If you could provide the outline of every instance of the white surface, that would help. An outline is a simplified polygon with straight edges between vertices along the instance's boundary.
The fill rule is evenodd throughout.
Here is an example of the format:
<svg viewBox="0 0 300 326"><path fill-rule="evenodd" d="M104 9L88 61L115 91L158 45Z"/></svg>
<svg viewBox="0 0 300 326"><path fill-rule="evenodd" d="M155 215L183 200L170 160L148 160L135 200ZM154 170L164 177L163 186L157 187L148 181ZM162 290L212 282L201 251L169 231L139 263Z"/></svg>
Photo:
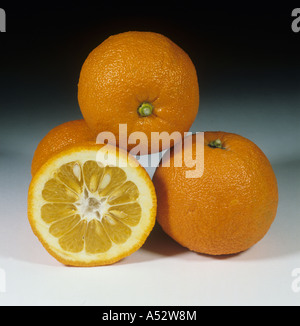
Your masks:
<svg viewBox="0 0 300 326"><path fill-rule="evenodd" d="M183 305L300 305L300 292L293 291L292 284L298 281L292 274L293 269L300 267L300 252L299 185L300 179L299 160L274 164L274 169L278 179L280 194L280 201L277 217L269 232L263 240L247 251L238 255L216 258L190 252L173 241L156 226L143 247L129 257L114 265L94 268L77 268L65 267L59 263L46 252L32 232L27 219L26 211L27 191L30 180L30 167L31 155L19 153L0 153L1 207L0 250L0 305ZM148 173L153 174L154 169L150 169Z"/></svg>

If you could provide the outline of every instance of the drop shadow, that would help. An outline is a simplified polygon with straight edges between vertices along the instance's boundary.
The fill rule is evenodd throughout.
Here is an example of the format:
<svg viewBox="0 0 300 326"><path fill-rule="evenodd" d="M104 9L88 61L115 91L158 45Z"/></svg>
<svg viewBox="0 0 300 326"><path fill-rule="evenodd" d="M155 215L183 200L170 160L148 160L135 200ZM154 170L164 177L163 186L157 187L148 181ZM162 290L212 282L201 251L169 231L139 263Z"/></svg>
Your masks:
<svg viewBox="0 0 300 326"><path fill-rule="evenodd" d="M151 233L142 247L143 250L157 255L160 256L173 256L182 254L189 251L188 249L182 246L175 241L164 232L160 225L156 222L156 223Z"/></svg>

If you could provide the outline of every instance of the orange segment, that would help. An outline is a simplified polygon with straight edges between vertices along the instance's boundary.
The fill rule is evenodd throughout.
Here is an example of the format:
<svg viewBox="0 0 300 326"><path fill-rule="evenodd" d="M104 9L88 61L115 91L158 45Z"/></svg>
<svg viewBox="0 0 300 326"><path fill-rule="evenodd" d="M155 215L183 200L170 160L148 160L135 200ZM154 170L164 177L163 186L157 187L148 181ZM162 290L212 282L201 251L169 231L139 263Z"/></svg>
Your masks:
<svg viewBox="0 0 300 326"><path fill-rule="evenodd" d="M91 220L88 225L87 231L86 234L86 251L89 253L93 254L98 253L102 253L107 251L111 248L112 244L110 239L105 231L101 222L96 220Z"/></svg>
<svg viewBox="0 0 300 326"><path fill-rule="evenodd" d="M88 161L84 163L83 167L83 171L85 183L89 191L93 193L98 190L99 183L102 178L104 172L104 168L99 166L96 161Z"/></svg>
<svg viewBox="0 0 300 326"><path fill-rule="evenodd" d="M62 219L59 220L50 225L49 231L52 235L56 237L60 237L62 236L78 224L81 219L79 214L71 216L70 216L66 218Z"/></svg>
<svg viewBox="0 0 300 326"><path fill-rule="evenodd" d="M124 171L121 168L117 167L111 167L107 166L105 169L104 174L102 181L99 186L99 195L102 196L106 196L111 193L114 189L118 187L124 183L126 179L126 175Z"/></svg>
<svg viewBox="0 0 300 326"><path fill-rule="evenodd" d="M57 175L58 179L62 182L68 187L75 192L75 193L80 194L82 190L82 177L81 166L76 162L70 162L72 163L65 164L59 168Z"/></svg>
<svg viewBox="0 0 300 326"><path fill-rule="evenodd" d="M105 214L102 220L102 223L108 235L114 243L119 244L126 242L126 240L130 237L131 233L131 229L117 219L113 217L113 216L109 214Z"/></svg>
<svg viewBox="0 0 300 326"><path fill-rule="evenodd" d="M130 226L135 226L139 223L141 216L141 211L142 213L141 206L136 202L134 203L124 204L122 205L110 207L108 211L110 214L116 217L121 221L126 224Z"/></svg>
<svg viewBox="0 0 300 326"><path fill-rule="evenodd" d="M67 202L72 203L76 202L79 198L79 196L72 191L58 180L54 178L51 178L45 185L42 194L44 199L47 201L52 202Z"/></svg>
<svg viewBox="0 0 300 326"><path fill-rule="evenodd" d="M82 251L84 247L84 237L86 229L86 221L82 221L78 223L77 223L75 227L71 228L68 232L61 237L60 236L59 243L61 247L61 248L69 252L77 253Z"/></svg>
<svg viewBox="0 0 300 326"><path fill-rule="evenodd" d="M134 183L130 181L128 181L118 188L114 190L112 190L108 198L108 203L111 205L116 205L134 201L138 198L139 194L138 189Z"/></svg>
<svg viewBox="0 0 300 326"><path fill-rule="evenodd" d="M77 208L73 204L59 203L49 203L44 205L43 205L41 209L41 217L46 223L50 223L68 216L73 215L76 211L77 213Z"/></svg>

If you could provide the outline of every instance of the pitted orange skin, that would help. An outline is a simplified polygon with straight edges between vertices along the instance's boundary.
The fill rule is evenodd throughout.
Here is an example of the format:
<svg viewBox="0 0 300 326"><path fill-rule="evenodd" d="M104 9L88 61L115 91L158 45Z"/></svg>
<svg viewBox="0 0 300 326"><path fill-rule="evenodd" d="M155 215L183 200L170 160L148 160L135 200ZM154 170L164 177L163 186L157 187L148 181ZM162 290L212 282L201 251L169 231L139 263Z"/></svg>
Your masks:
<svg viewBox="0 0 300 326"><path fill-rule="evenodd" d="M120 147L119 124L127 124L128 134L137 131L145 133L148 138L148 143L140 144L143 152L151 153L151 132L166 132L170 134L177 130L182 135L189 130L197 115L199 103L199 89L197 75L195 68L187 53L169 39L161 34L149 32L127 32L111 36L103 42L90 53L84 63L81 70L78 87L78 100L82 114L89 127L97 133L104 131L112 132L116 137L117 143ZM153 108L151 115L145 116L139 114L139 107L145 103L150 104ZM137 144L128 144L129 151Z"/></svg>
<svg viewBox="0 0 300 326"><path fill-rule="evenodd" d="M157 219L163 230L177 242L193 251L213 255L234 254L248 249L264 237L274 220L278 204L278 191L276 178L270 163L265 155L253 142L239 135L223 132L205 132L204 139L204 172L201 178L187 179L185 172L191 168L184 167L174 167L174 151L171 150L170 167L159 166L156 171L153 180L156 189L158 201L158 214ZM210 147L209 144L217 139L221 140L223 149Z"/></svg>

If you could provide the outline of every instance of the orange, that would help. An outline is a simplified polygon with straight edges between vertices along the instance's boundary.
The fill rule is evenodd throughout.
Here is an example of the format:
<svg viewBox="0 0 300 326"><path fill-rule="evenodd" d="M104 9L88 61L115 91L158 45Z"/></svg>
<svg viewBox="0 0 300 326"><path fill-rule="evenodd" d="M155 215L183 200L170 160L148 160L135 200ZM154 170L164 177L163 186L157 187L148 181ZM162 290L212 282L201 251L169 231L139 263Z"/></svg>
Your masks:
<svg viewBox="0 0 300 326"><path fill-rule="evenodd" d="M278 192L276 178L270 163L262 151L251 141L239 135L223 132L204 132L204 170L202 176L198 178L186 178L186 172L192 168L186 166L176 167L174 163L178 155L183 156L195 152L196 136L191 136L193 145L175 153L173 148L170 154L169 167L160 165L156 170L153 180L156 189L158 200L158 211L157 220L165 232L177 242L193 251L213 255L232 254L244 251L254 245L265 236L275 218L278 202Z"/></svg>
<svg viewBox="0 0 300 326"><path fill-rule="evenodd" d="M86 122L91 129L98 133L104 131L112 132L116 139L116 144L120 146L119 124L126 124L128 135L136 131L145 133L147 140L141 142L139 148L141 154L151 153L151 132L167 132L171 134L176 131L178 132L171 141L171 144L178 141L184 133L189 130L198 112L199 98L198 80L195 68L188 54L168 38L160 34L151 32L137 32L131 31L111 36L103 42L90 53L82 66L78 86L78 99L81 111ZM129 151L137 144L132 140L133 144L128 144ZM159 150L170 146L161 144Z"/></svg>
<svg viewBox="0 0 300 326"><path fill-rule="evenodd" d="M110 145L99 145L91 143L70 145L50 158L35 174L30 184L28 196L28 218L33 231L48 252L60 262L66 265L75 266L95 266L112 264L128 256L140 248L147 238L155 223L156 209L156 196L154 187L149 176L143 167L128 153Z"/></svg>
<svg viewBox="0 0 300 326"><path fill-rule="evenodd" d="M92 141L96 142L96 134L92 132L83 119L80 120L70 121L62 124L56 127L49 131L47 135L41 140L36 149L33 158L31 168L31 172L32 176L36 173L39 168L52 156L69 145L87 141Z"/></svg>

